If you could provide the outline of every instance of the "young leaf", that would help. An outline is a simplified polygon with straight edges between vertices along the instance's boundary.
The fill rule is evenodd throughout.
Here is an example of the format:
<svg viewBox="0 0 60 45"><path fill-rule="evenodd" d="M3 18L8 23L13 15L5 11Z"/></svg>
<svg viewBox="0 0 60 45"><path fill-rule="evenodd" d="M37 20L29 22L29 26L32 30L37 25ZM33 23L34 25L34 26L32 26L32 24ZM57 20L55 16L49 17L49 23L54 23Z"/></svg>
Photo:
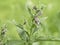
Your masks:
<svg viewBox="0 0 60 45"><path fill-rule="evenodd" d="M16 25L18 28L18 33L22 40L24 40L28 41L29 37L29 33L26 31L24 29L22 25L18 26L20 25Z"/></svg>
<svg viewBox="0 0 60 45"><path fill-rule="evenodd" d="M30 8L28 8L28 11L31 16L32 18L33 16L33 15Z"/></svg>

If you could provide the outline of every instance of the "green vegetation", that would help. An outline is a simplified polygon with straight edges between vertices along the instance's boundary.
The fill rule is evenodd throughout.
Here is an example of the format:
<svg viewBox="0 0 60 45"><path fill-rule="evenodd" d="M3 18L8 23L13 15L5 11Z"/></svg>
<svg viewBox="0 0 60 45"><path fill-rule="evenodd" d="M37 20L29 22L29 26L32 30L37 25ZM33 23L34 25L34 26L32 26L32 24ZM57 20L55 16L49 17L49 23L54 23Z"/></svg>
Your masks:
<svg viewBox="0 0 60 45"><path fill-rule="evenodd" d="M60 45L60 5L59 7L60 3L60 0L0 0L0 45Z"/></svg>

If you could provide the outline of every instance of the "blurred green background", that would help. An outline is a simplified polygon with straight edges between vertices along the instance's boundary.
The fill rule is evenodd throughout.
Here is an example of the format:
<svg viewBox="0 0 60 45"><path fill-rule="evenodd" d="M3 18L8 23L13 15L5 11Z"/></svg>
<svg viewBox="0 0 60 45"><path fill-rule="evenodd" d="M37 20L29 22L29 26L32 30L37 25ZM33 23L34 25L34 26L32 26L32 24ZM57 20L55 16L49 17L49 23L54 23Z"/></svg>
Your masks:
<svg viewBox="0 0 60 45"><path fill-rule="evenodd" d="M26 6L27 0L0 0L0 27L4 24L6 23L8 26L7 37L9 37L9 39L14 40L19 40L20 39L17 33L16 28L14 25L15 24L10 23L10 21L15 20L19 23L22 24L23 24L24 20L24 19L29 20L30 17L28 11L26 10ZM46 20L47 24L48 25L44 27L47 29L43 30L43 33L41 31L41 35L45 35L44 34L47 35L48 34L57 38L60 38L60 0L32 0L33 3L39 7L40 7L41 3L42 4L46 5L46 9L44 9L43 17L46 16L49 18ZM51 42L47 41L49 42L43 42L43 45L46 45L44 44L49 45L60 45L60 42ZM45 25L45 22L44 23ZM27 26L27 28L28 28L28 27Z"/></svg>

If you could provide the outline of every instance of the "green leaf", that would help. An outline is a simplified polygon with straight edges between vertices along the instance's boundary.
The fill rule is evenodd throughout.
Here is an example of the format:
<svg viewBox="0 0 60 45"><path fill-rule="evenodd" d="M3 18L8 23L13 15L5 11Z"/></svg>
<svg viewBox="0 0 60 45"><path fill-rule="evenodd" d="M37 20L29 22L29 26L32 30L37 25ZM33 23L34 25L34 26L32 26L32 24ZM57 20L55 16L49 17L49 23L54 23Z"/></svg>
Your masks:
<svg viewBox="0 0 60 45"><path fill-rule="evenodd" d="M31 16L32 18L33 16L33 15L30 8L28 8L29 13Z"/></svg>
<svg viewBox="0 0 60 45"><path fill-rule="evenodd" d="M22 28L21 29L19 26L17 31L22 40L24 40L28 41L29 39L29 33Z"/></svg>

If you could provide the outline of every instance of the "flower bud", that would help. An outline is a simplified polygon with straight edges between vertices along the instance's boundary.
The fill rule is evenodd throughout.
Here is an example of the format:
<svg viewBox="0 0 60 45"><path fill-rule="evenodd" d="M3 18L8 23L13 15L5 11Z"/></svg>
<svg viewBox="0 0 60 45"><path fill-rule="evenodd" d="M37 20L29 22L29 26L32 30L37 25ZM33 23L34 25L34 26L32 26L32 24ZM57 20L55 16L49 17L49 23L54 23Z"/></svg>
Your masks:
<svg viewBox="0 0 60 45"><path fill-rule="evenodd" d="M36 12L36 16L41 16L43 13L43 11L41 10L37 10Z"/></svg>
<svg viewBox="0 0 60 45"><path fill-rule="evenodd" d="M39 19L36 15L34 18L35 23L39 25L40 23Z"/></svg>
<svg viewBox="0 0 60 45"><path fill-rule="evenodd" d="M37 10L37 7L35 6L32 7L34 8L32 9Z"/></svg>

